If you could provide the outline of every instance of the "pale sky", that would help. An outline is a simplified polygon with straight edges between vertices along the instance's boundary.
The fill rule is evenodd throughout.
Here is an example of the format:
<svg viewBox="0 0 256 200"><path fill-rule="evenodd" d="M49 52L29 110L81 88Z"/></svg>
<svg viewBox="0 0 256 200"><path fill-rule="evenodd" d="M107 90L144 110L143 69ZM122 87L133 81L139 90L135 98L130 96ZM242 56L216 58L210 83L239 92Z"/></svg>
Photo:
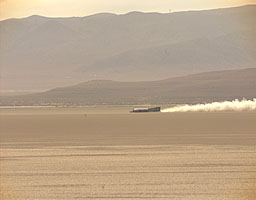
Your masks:
<svg viewBox="0 0 256 200"><path fill-rule="evenodd" d="M131 11L154 12L158 12L167 13L170 9L173 12L177 11L192 10L198 10L218 8L239 6L249 4L256 4L256 0L0 0L0 20L11 18L20 18L27 17L33 15L39 15L53 17L62 17L81 16L85 16L97 13L104 12L109 12L113 13L120 14L126 13Z"/></svg>

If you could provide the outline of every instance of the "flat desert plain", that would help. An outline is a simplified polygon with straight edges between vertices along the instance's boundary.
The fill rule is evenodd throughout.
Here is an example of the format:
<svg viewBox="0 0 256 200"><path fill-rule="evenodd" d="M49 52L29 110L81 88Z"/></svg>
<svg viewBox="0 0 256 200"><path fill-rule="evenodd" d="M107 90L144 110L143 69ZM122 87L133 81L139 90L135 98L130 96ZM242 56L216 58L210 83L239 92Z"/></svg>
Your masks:
<svg viewBox="0 0 256 200"><path fill-rule="evenodd" d="M86 108L46 108L0 109L0 199L12 199L29 200L42 199L46 200L63 199L166 199L189 200L256 200L256 112L227 112L205 113L155 113L135 114L129 113L130 107L88 107Z"/></svg>

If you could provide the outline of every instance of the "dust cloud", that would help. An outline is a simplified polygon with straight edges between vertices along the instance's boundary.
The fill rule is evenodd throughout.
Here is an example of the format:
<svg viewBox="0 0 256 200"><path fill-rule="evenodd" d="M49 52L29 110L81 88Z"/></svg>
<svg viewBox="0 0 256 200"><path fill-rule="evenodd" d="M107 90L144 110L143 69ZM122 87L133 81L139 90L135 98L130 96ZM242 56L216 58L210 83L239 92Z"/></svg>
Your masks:
<svg viewBox="0 0 256 200"><path fill-rule="evenodd" d="M160 112L208 112L227 111L252 111L256 110L256 98L252 99L254 100L248 100L244 99L240 101L240 100L237 99L233 101L230 101L216 102L204 104L188 105L177 106L170 108L165 109Z"/></svg>

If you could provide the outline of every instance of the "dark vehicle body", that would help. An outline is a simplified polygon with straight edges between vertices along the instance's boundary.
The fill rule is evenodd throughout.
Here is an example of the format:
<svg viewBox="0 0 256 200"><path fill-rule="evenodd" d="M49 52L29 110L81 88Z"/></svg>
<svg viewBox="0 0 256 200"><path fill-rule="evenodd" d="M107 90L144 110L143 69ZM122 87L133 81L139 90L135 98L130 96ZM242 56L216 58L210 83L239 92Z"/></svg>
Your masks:
<svg viewBox="0 0 256 200"><path fill-rule="evenodd" d="M161 107L155 107L151 108L136 108L131 111L131 112L136 113L140 113L145 112L143 113L148 112L160 112L161 111Z"/></svg>

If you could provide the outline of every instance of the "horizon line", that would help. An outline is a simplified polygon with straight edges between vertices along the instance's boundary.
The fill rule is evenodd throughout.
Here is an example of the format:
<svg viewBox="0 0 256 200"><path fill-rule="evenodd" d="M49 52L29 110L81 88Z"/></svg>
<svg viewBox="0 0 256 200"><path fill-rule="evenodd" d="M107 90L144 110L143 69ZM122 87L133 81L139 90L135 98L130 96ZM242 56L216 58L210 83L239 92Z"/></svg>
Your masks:
<svg viewBox="0 0 256 200"><path fill-rule="evenodd" d="M255 4L247 4L239 6L224 7L208 9L198 9L184 10L180 10L167 12L163 12L145 11L141 11L135 10L123 13L105 12L99 12L92 14L80 16L46 16L38 14L34 14L23 17L14 17L2 19L0 19L0 23L1 22L9 20L17 20L29 18L35 16L36 16L44 18L60 19L60 18L64 19L69 18L83 18L90 17L102 14L109 14L119 16L126 15L131 13L135 13L152 14L152 13L159 14L170 14L186 12L195 12L210 11L226 9L238 8L250 6L256 6L256 2Z"/></svg>

